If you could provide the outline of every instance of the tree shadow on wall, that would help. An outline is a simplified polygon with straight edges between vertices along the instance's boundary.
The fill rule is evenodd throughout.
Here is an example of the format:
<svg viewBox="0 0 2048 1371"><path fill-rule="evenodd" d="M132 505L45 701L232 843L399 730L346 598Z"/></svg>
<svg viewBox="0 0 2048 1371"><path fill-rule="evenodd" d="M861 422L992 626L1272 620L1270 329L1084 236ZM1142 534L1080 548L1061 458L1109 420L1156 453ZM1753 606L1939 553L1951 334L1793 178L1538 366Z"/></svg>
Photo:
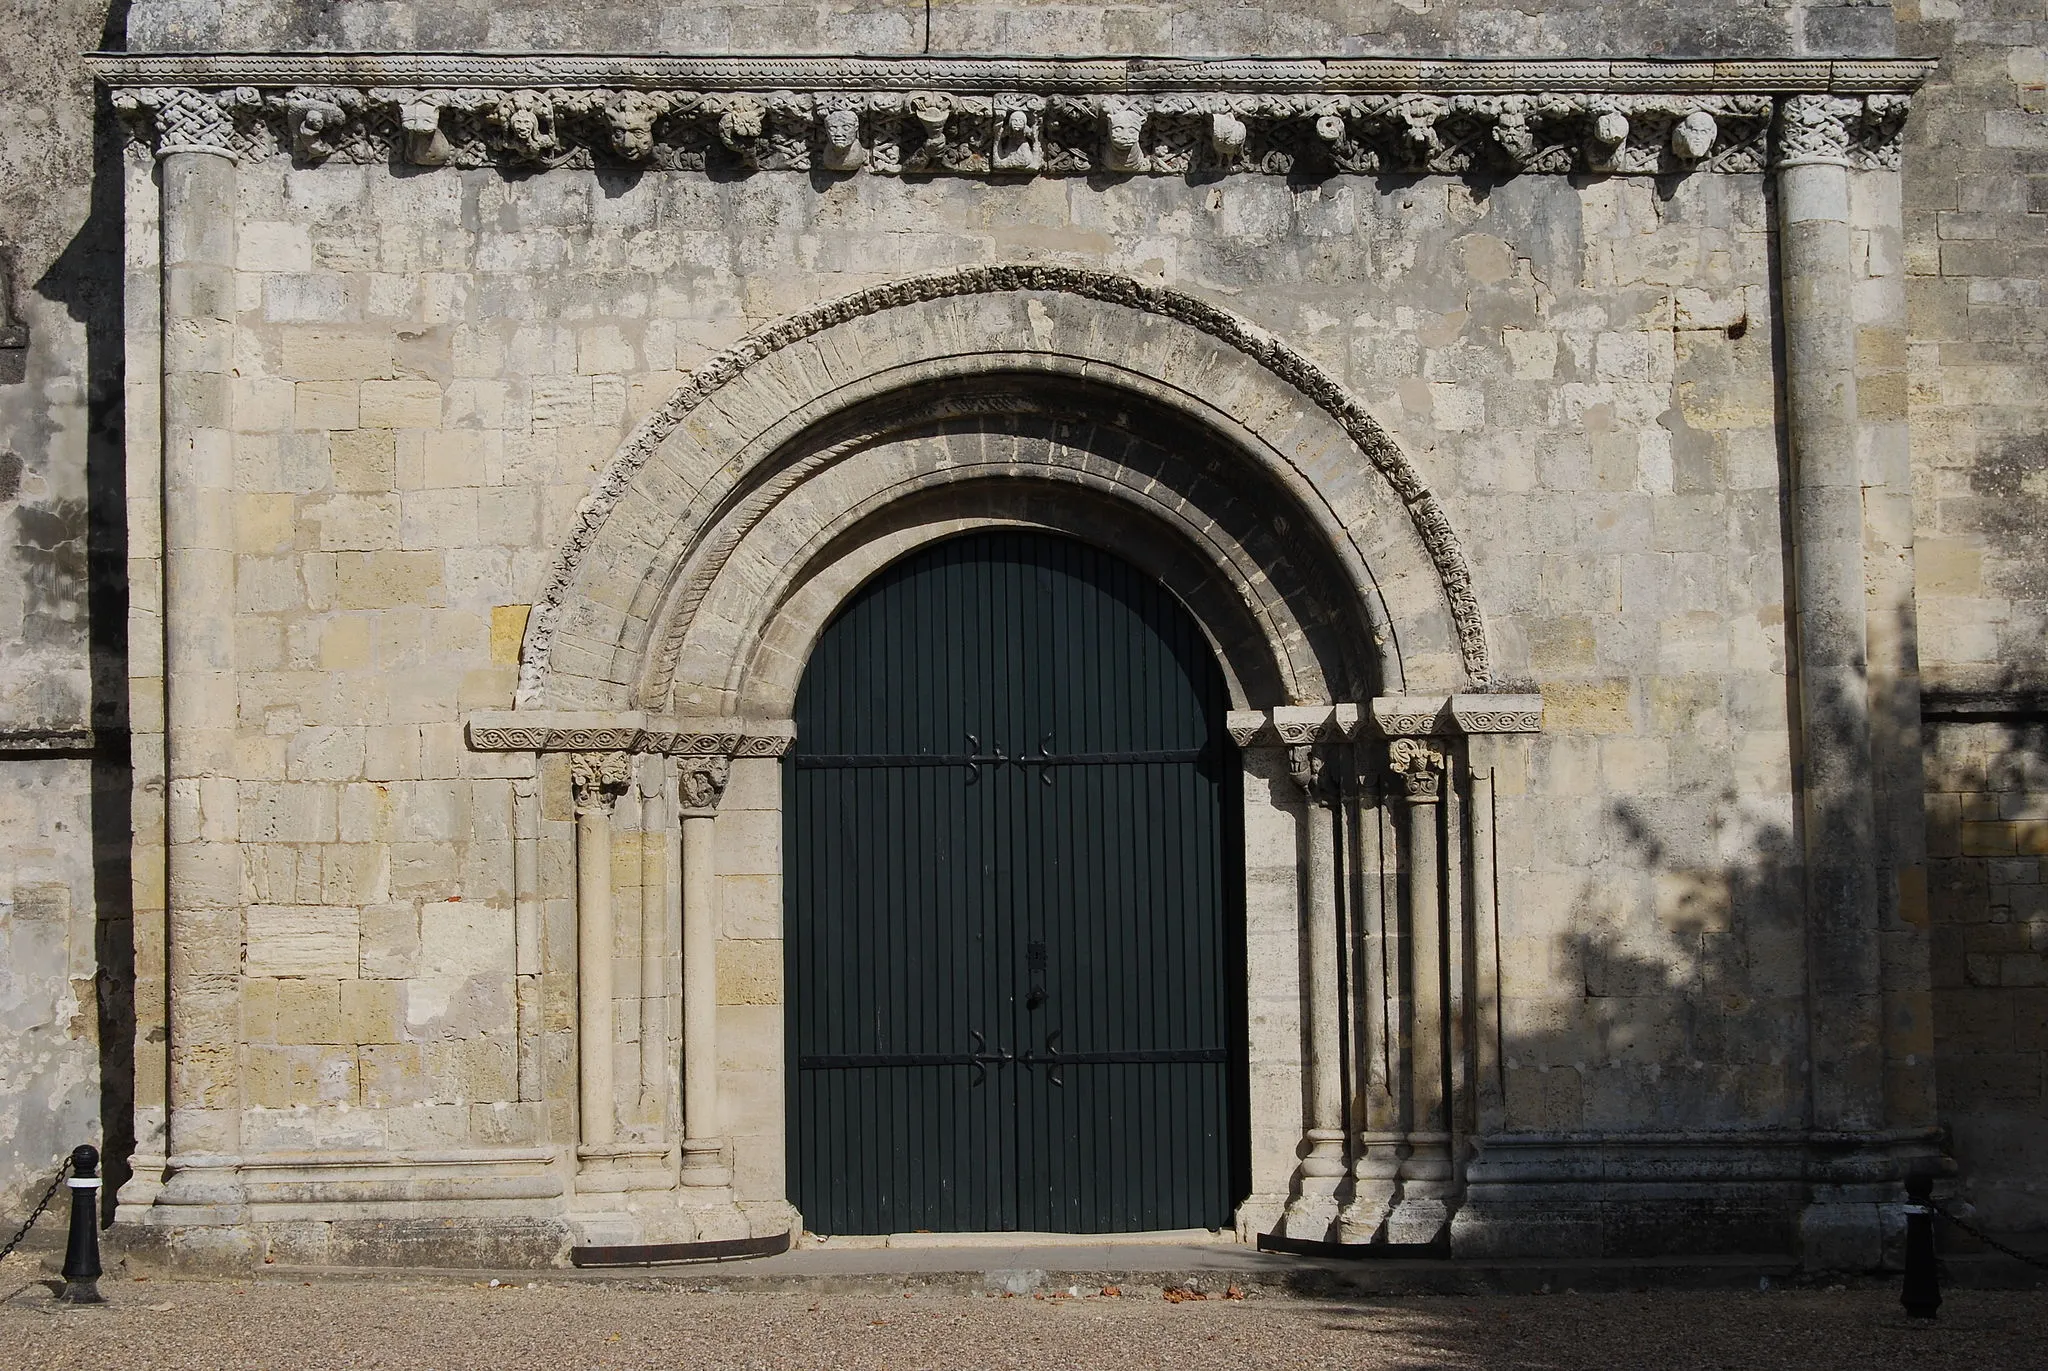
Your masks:
<svg viewBox="0 0 2048 1371"><path fill-rule="evenodd" d="M1681 849L1659 835L1674 817L1640 801L1617 800L1608 811L1623 860L1603 861L1579 883L1574 927L1555 937L1540 975L1554 988L1576 987L1576 1004L1545 1006L1539 1018L1511 1023L1504 1012L1500 1052L1508 1118L1550 1130L1737 1130L1798 1124L1804 1071L1804 958L1801 945L1802 865L1790 830L1744 812L1732 786L1708 798L1679 797L1680 813L1691 810L1690 837ZM1512 998L1514 969L1504 965L1503 998Z"/></svg>

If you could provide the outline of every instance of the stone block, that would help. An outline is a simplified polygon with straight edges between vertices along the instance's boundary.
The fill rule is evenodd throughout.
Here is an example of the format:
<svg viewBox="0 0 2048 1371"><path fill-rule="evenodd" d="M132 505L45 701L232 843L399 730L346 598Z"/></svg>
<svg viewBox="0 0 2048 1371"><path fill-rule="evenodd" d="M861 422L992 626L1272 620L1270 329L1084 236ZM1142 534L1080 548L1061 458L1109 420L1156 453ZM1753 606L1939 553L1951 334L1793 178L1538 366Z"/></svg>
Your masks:
<svg viewBox="0 0 2048 1371"><path fill-rule="evenodd" d="M345 979L356 977L359 956L360 914L355 908L336 906L253 906L245 912L246 973L255 976Z"/></svg>
<svg viewBox="0 0 2048 1371"><path fill-rule="evenodd" d="M326 980L285 980L277 983L276 1000L276 1033L278 1042L286 1044L333 1044L348 1041L344 1033L341 1006L341 982Z"/></svg>
<svg viewBox="0 0 2048 1371"><path fill-rule="evenodd" d="M294 426L301 429L352 430L358 426L358 385L351 381L300 381L294 388Z"/></svg>
<svg viewBox="0 0 2048 1371"><path fill-rule="evenodd" d="M386 551L382 552L347 552L336 555L334 564L336 605L343 609L379 609L406 606L438 605L443 602L442 561L440 553L428 551Z"/></svg>
<svg viewBox="0 0 2048 1371"><path fill-rule="evenodd" d="M361 1045L393 1044L402 1041L405 1018L405 984L391 980L356 980L340 983L339 1010L342 1023L340 1041Z"/></svg>
<svg viewBox="0 0 2048 1371"><path fill-rule="evenodd" d="M770 940L721 938L717 946L717 991L719 1005L774 1005L782 1003L783 986L782 943Z"/></svg>
<svg viewBox="0 0 2048 1371"><path fill-rule="evenodd" d="M359 975L366 978L405 979L417 974L419 963L419 915L417 907L410 902L371 905L363 909L360 915L358 961Z"/></svg>
<svg viewBox="0 0 2048 1371"><path fill-rule="evenodd" d="M360 387L359 423L363 427L373 429L439 429L442 417L442 391L434 382L416 379L366 380Z"/></svg>

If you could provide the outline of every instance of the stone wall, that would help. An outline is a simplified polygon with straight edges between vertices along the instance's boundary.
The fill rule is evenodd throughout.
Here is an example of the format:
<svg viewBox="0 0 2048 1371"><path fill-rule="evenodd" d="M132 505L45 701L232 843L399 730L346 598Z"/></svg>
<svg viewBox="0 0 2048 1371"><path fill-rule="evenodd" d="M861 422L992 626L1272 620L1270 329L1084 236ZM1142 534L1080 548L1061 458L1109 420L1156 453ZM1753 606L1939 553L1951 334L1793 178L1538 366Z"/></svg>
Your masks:
<svg viewBox="0 0 2048 1371"><path fill-rule="evenodd" d="M1909 125L1905 174L1921 651L1929 692L1927 746L1938 1074L1942 1111L1983 1221L1995 1227L2039 1228L2048 1220L2048 885L2041 884L2048 850L2048 428L2048 301L2042 288L2048 235L2048 6L1975 0L1921 0L1898 8L1902 48L1947 53Z"/></svg>
<svg viewBox="0 0 2048 1371"><path fill-rule="evenodd" d="M287 48L727 52L1232 55L1397 54L1571 56L1834 54L1872 55L1891 51L1892 9L1884 0L1734 0L1713 7L1660 2L1619 7L1590 0L1516 6L1479 0L1307 0L1303 3L1084 3L1079 0L930 0L718 0L698 4L645 1L592 8L454 0L336 4L289 0L226 4L205 0L140 0L129 29L136 51Z"/></svg>
<svg viewBox="0 0 2048 1371"><path fill-rule="evenodd" d="M95 159L113 147L113 122L97 122L94 84L76 54L107 44L108 6L101 0L51 0L13 22L0 62L0 182L9 188L0 217L0 1215L17 1216L63 1154L80 1142L100 1141L103 1020L109 1054L105 1116L120 1135L127 1112L126 901L99 902L95 882L96 833L117 889L124 884L125 825L101 826L107 815L124 816L126 783L118 762L125 703L118 651L121 620L119 441L119 205L95 184ZM109 750L94 754L95 728Z"/></svg>
<svg viewBox="0 0 2048 1371"><path fill-rule="evenodd" d="M762 173L735 180L563 170L527 179L448 169L399 178L381 168L268 160L240 169L235 437L239 813L230 815L261 891L249 915L248 1022L265 1026L264 1060L290 1061L243 1140L261 1147L343 1126L350 1137L432 1131L406 1110L471 1105L449 1129L472 1140L482 1104L512 1098L510 1060L434 1046L509 1033L512 1006L476 999L467 1039L435 1008L451 998L411 965L374 975L400 998L359 1021L346 1008L394 938L409 951L452 918L469 931L450 944L483 956L474 919L508 917L500 834L512 784L460 741L464 714L512 705L514 631L592 480L631 426L700 362L750 328L840 294L934 267L998 261L1056 261L1171 283L1246 315L1344 378L1432 483L1470 546L1504 678L1543 688L1552 712L1524 773L1504 777L1503 923L1510 1125L1544 1129L1794 1125L1802 1115L1802 959L1792 860L1778 462L1774 437L1766 202L1757 176L1698 175L1669 183L1524 177L1487 190L1435 179L1384 195L1358 178L1297 187L1273 177L1004 185ZM760 1007L779 1001L773 909L734 889L720 965L734 1068L773 1056ZM772 874L773 814L720 815L731 880ZM773 1139L778 1105L734 1076L731 1129ZM317 981L315 1019L270 1018L271 976ZM543 803L565 807L565 783L543 769Z"/></svg>

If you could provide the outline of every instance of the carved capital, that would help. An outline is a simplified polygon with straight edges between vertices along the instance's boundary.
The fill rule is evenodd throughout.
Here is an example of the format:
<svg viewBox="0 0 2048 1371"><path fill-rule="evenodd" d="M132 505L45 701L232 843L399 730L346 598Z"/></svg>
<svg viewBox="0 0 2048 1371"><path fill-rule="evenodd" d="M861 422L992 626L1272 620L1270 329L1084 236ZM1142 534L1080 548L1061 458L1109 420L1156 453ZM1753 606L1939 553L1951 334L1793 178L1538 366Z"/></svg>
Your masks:
<svg viewBox="0 0 2048 1371"><path fill-rule="evenodd" d="M177 87L144 87L119 90L112 99L117 113L143 127L153 139L159 158L180 152L202 152L236 159L242 151L232 107L260 101L256 91L243 89L216 91Z"/></svg>
<svg viewBox="0 0 2048 1371"><path fill-rule="evenodd" d="M1857 96L1811 93L1788 96L1779 105L1774 166L1783 167L1814 163L1835 164L1861 169L1897 169L1901 163L1901 137L1910 97L1898 92L1878 92Z"/></svg>
<svg viewBox="0 0 2048 1371"><path fill-rule="evenodd" d="M578 814L607 813L630 785L630 755L623 752L578 752L570 754L570 779L575 807Z"/></svg>
<svg viewBox="0 0 2048 1371"><path fill-rule="evenodd" d="M1411 803L1435 803L1440 800L1443 777L1447 768L1447 756L1440 746L1428 739L1402 736L1394 740L1389 748L1389 767Z"/></svg>
<svg viewBox="0 0 2048 1371"><path fill-rule="evenodd" d="M678 762L679 790L683 810L705 812L716 811L730 777L730 763L728 757L720 756L692 756L680 758Z"/></svg>

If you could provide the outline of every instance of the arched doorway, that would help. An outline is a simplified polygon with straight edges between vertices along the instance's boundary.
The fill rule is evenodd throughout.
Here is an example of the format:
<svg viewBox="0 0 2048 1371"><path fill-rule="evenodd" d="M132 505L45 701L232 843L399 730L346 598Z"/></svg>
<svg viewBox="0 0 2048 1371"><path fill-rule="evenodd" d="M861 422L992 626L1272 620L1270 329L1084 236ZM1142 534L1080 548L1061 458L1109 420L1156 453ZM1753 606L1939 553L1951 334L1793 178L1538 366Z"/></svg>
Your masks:
<svg viewBox="0 0 2048 1371"><path fill-rule="evenodd" d="M1066 537L1005 528L933 543L881 571L828 624L804 672L784 780L790 1193L812 1231L1122 1231L1225 1226L1248 1189L1240 768L1225 726L1225 681L1202 630L1169 591L1114 555Z"/></svg>

